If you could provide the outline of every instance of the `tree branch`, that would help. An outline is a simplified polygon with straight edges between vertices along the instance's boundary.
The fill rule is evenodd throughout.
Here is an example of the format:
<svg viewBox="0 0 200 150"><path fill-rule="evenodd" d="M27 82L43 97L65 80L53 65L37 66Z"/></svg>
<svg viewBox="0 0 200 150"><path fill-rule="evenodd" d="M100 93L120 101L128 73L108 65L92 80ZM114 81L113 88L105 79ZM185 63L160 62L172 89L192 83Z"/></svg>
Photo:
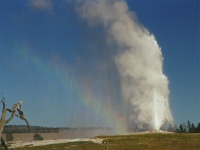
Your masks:
<svg viewBox="0 0 200 150"><path fill-rule="evenodd" d="M11 112L11 117L10 115L9 120L8 118L5 122L5 124L7 124L12 120L15 115L17 109L21 104L23 101L21 100L16 104L14 104L12 110L10 109L5 109L10 112Z"/></svg>

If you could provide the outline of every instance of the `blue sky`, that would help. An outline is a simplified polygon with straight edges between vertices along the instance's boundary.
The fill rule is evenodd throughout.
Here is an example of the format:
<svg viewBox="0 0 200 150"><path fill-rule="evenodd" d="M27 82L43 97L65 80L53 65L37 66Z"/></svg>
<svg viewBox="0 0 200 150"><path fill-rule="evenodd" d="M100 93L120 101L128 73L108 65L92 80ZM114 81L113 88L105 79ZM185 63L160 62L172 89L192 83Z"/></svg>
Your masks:
<svg viewBox="0 0 200 150"><path fill-rule="evenodd" d="M121 100L120 99L119 76L113 61L115 52L112 47L106 43L104 29L100 26L90 26L76 13L76 3L63 0L44 0L40 1L22 0L18 1L6 0L0 0L0 70L1 74L0 79L0 88L7 100L7 107L10 107L20 99L24 100L22 106L23 110L31 125L72 127L111 126L113 122L109 121L109 117L104 110L102 103L107 104L106 98L116 108L120 111ZM127 0L129 10L136 13L139 21L155 36L162 51L164 59L164 73L168 76L170 93L170 106L176 125L189 120L196 124L200 120L199 69L199 4L198 0L168 0L164 1L158 0L151 1L137 0ZM24 124L18 119L14 119L11 124Z"/></svg>

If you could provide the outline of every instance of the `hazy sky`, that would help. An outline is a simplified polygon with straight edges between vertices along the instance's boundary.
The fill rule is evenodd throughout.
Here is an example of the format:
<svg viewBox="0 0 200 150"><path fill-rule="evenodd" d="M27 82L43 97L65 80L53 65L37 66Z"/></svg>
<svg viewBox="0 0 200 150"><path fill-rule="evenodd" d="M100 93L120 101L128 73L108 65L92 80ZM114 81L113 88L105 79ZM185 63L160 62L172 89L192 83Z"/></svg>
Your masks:
<svg viewBox="0 0 200 150"><path fill-rule="evenodd" d="M122 105L119 75L114 62L114 58L116 53L115 47L109 44L109 40L105 36L105 32L101 25L93 26L84 21L77 12L78 7L75 1L71 2L68 0L21 0L17 1L9 0L0 0L0 89L6 98L7 107L11 108L13 104L23 98L22 108L31 125L35 125L55 127L59 126L66 127L92 127L113 126L116 122L113 116L122 114ZM168 76L170 93L170 106L176 125L189 120L195 124L200 121L199 68L199 4L198 0L168 0L164 1L156 0L151 1L139 0L127 0L129 10L135 12L139 21L153 34L162 50L164 61L164 73ZM19 119L15 119L11 124L26 124Z"/></svg>

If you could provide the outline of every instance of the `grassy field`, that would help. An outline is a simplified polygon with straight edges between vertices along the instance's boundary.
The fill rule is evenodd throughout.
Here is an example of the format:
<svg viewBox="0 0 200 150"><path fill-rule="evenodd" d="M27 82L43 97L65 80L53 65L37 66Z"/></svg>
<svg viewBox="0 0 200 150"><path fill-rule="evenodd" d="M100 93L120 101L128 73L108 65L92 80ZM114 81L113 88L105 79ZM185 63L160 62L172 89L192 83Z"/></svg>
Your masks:
<svg viewBox="0 0 200 150"><path fill-rule="evenodd" d="M68 150L106 150L106 146L108 146L107 150L161 150L200 150L200 134L172 134L154 133L150 133L148 134L137 134L133 135L111 136L107 136L97 137L103 139L109 144L104 143L100 144L98 144L90 142L76 142L61 144L55 144L46 146L32 147L19 148L15 150Z"/></svg>

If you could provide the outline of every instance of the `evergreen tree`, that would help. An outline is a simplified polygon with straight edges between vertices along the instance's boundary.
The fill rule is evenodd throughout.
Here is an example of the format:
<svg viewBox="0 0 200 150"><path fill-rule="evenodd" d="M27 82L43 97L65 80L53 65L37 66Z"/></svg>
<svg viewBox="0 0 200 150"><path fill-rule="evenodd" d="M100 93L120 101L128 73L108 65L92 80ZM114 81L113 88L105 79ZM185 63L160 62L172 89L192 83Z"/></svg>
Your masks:
<svg viewBox="0 0 200 150"><path fill-rule="evenodd" d="M6 141L13 141L14 137L13 138L12 132L8 132L6 135Z"/></svg>
<svg viewBox="0 0 200 150"><path fill-rule="evenodd" d="M183 133L185 131L183 129L183 125L181 123L178 130L178 132Z"/></svg>
<svg viewBox="0 0 200 150"><path fill-rule="evenodd" d="M200 121L197 125L196 132L199 133L200 133Z"/></svg>
<svg viewBox="0 0 200 150"><path fill-rule="evenodd" d="M187 132L191 133L191 125L189 120L188 119L187 126Z"/></svg>
<svg viewBox="0 0 200 150"><path fill-rule="evenodd" d="M191 127L191 133L193 133L198 132L195 130L197 130L194 124L192 122Z"/></svg>
<svg viewBox="0 0 200 150"><path fill-rule="evenodd" d="M182 125L183 129L183 133L186 133L187 129L187 126L184 121Z"/></svg>

